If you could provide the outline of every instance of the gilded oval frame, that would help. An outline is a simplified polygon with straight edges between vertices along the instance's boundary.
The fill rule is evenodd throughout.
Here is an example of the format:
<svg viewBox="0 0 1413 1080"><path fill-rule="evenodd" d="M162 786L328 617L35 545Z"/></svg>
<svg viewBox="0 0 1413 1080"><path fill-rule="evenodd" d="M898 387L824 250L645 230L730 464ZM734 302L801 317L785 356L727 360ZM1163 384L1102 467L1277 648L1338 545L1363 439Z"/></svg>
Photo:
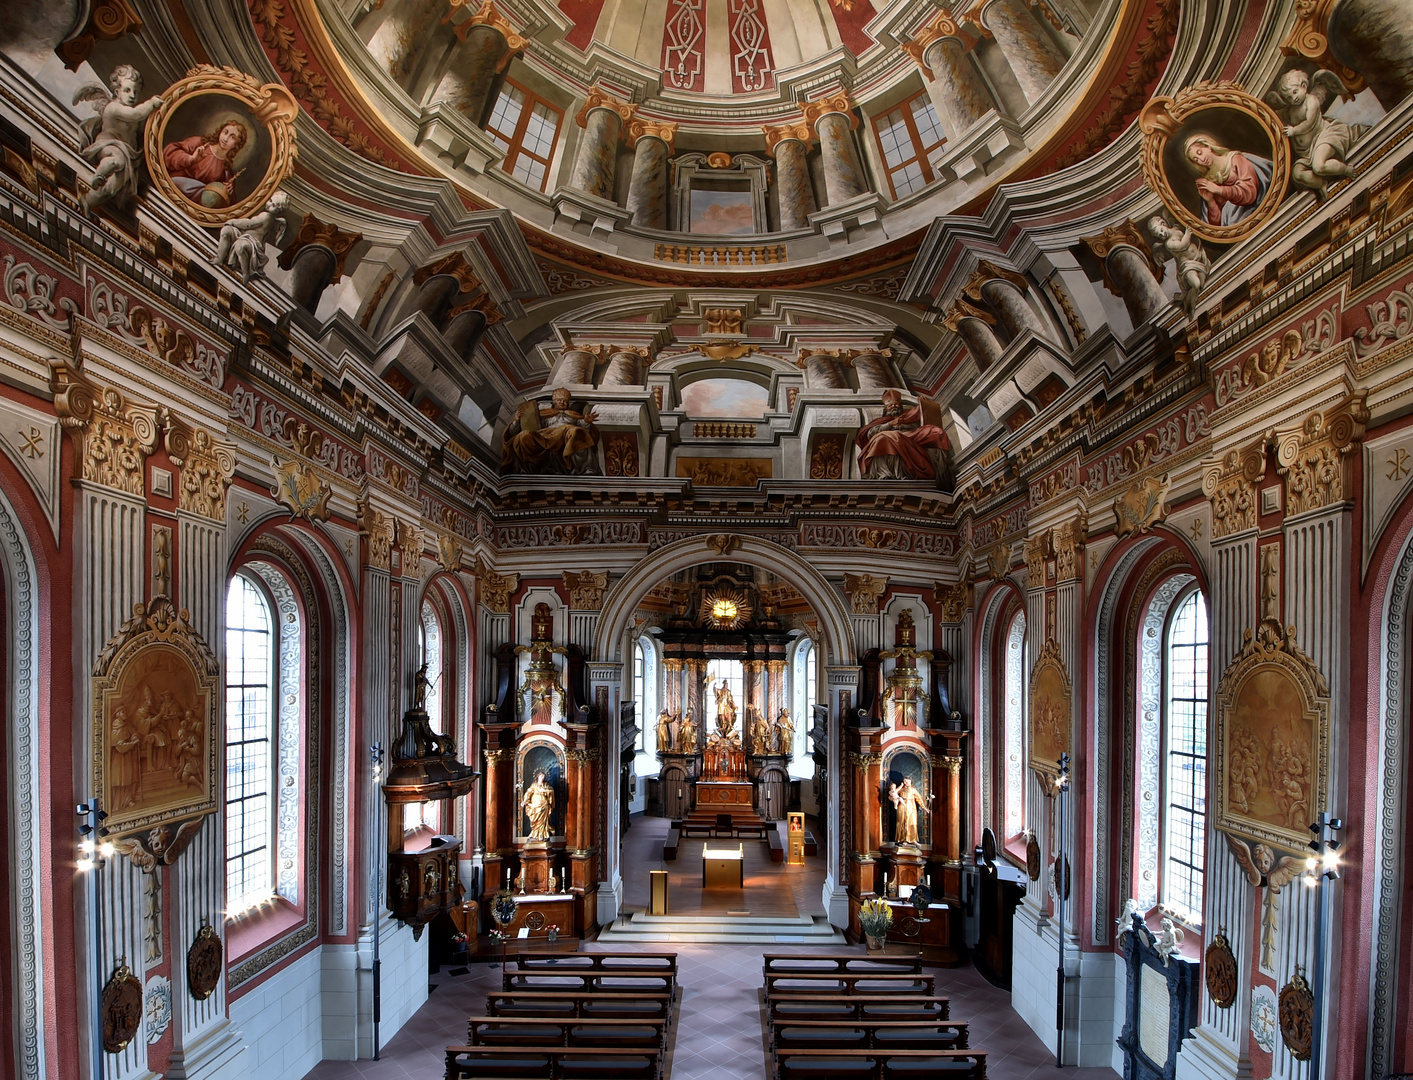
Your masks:
<svg viewBox="0 0 1413 1080"><path fill-rule="evenodd" d="M287 88L281 83L263 84L235 68L204 65L195 68L165 91L163 103L147 122L144 146L145 159L154 186L192 220L206 227L218 227L235 219L247 218L260 211L280 184L292 173L297 155L295 120L300 108ZM184 108L205 106L209 109L220 105L223 98L226 112L243 123L258 126L268 142L268 154L256 182L239 198L227 205L218 207L204 205L185 193L165 166L164 148L178 139L174 131L169 138L169 128ZM211 118L216 121L224 114L216 111ZM259 136L253 133L247 137L258 140Z"/></svg>
<svg viewBox="0 0 1413 1080"><path fill-rule="evenodd" d="M1290 187L1291 153L1281 120L1265 102L1247 92L1238 82L1200 82L1173 97L1155 96L1140 112L1139 123L1144 135L1141 160L1146 182L1178 222L1203 240L1227 245L1245 239L1266 225L1277 212ZM1266 191L1246 218L1228 225L1213 225L1173 186L1169 160L1176 143L1201 133L1224 139L1235 133L1248 140L1256 131L1269 142L1273 172ZM1229 149L1250 154L1252 147L1237 145Z"/></svg>

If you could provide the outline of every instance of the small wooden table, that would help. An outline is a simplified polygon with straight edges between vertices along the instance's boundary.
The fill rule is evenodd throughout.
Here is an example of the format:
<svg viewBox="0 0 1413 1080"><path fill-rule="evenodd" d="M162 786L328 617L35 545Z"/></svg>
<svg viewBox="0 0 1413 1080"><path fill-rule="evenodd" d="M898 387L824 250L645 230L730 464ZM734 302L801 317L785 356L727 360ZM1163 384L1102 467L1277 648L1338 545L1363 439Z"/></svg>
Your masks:
<svg viewBox="0 0 1413 1080"><path fill-rule="evenodd" d="M742 848L733 849L712 849L704 845L702 856L703 872L703 888L723 888L744 889L744 856Z"/></svg>

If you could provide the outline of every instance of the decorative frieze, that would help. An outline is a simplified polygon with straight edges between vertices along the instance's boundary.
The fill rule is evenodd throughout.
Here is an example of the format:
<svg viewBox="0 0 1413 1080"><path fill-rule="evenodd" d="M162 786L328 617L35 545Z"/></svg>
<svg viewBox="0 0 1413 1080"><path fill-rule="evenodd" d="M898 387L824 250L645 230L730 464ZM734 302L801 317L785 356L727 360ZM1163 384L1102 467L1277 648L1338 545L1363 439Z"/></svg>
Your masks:
<svg viewBox="0 0 1413 1080"><path fill-rule="evenodd" d="M1365 394L1363 390L1327 412L1310 414L1298 430L1277 432L1276 439L1277 468L1285 480L1285 506L1287 515L1294 515L1343 501L1348 489L1346 478L1348 457L1358 452L1370 414L1364 404Z"/></svg>
<svg viewBox="0 0 1413 1080"><path fill-rule="evenodd" d="M636 521L602 521L553 525L506 526L495 529L496 547L502 550L559 546L635 545L643 543L643 525Z"/></svg>
<svg viewBox="0 0 1413 1080"><path fill-rule="evenodd" d="M1212 536L1214 540L1256 527L1258 518L1257 485L1265 474L1266 462L1266 441L1263 437L1244 449L1236 448L1229 451L1220 461L1204 463L1203 490L1210 500L1212 508Z"/></svg>

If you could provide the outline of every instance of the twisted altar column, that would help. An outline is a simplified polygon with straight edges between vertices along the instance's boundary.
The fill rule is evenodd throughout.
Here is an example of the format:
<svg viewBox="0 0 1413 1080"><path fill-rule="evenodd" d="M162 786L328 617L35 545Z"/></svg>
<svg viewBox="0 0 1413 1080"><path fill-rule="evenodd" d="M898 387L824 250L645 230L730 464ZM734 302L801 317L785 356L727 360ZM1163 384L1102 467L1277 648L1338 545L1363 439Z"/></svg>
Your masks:
<svg viewBox="0 0 1413 1080"><path fill-rule="evenodd" d="M809 173L807 155L814 135L807 123L764 127L768 152L774 157L776 164L776 188L779 206L781 230L809 228L809 215L816 212L818 208Z"/></svg>
<svg viewBox="0 0 1413 1080"><path fill-rule="evenodd" d="M803 111L806 122L811 125L819 137L824 168L827 206L834 206L869 192L870 188L859 157L852 133L859 121L852 111L854 105L846 93L840 92L805 104Z"/></svg>
<svg viewBox="0 0 1413 1080"><path fill-rule="evenodd" d="M625 141L635 152L627 200L632 225L662 230L667 228L668 159L672 152L677 124L635 118L627 124Z"/></svg>
<svg viewBox="0 0 1413 1080"><path fill-rule="evenodd" d="M635 107L592 89L575 122L585 129L570 180L570 186L600 198L612 199L614 186L617 146L624 123L633 119Z"/></svg>
<svg viewBox="0 0 1413 1080"><path fill-rule="evenodd" d="M1064 66L1065 57L1024 0L988 0L981 9L982 24L994 35L997 44L1012 70L1028 104L1032 104L1039 99Z"/></svg>

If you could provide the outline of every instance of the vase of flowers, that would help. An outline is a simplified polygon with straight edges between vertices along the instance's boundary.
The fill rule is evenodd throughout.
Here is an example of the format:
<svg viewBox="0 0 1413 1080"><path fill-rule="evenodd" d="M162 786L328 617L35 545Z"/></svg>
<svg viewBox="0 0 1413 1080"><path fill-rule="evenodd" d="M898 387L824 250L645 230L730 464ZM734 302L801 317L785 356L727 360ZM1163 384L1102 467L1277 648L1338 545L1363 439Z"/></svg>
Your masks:
<svg viewBox="0 0 1413 1080"><path fill-rule="evenodd" d="M491 900L491 915L497 926L490 931L490 939L493 945L499 943L502 948L502 960L504 959L505 945L508 936L506 929L516 919L517 903L514 895L507 889L501 889Z"/></svg>
<svg viewBox="0 0 1413 1080"><path fill-rule="evenodd" d="M557 941L559 933L559 928L557 924L550 924L546 926L547 940L552 943Z"/></svg>
<svg viewBox="0 0 1413 1080"><path fill-rule="evenodd" d="M869 949L875 951L884 948L884 940L893 918L891 908L882 897L874 897L861 902L859 910L859 920Z"/></svg>

